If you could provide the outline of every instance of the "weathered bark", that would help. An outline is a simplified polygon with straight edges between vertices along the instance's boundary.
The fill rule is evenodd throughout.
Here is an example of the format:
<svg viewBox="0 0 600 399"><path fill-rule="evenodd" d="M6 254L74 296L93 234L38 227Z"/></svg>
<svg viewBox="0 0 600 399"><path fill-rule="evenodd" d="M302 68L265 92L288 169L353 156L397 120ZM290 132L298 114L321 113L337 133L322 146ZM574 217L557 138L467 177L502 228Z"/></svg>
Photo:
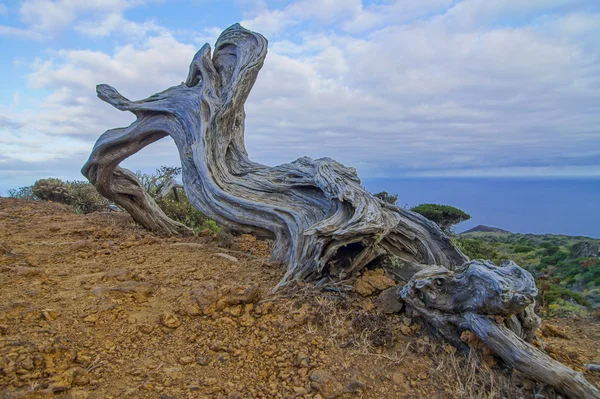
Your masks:
<svg viewBox="0 0 600 399"><path fill-rule="evenodd" d="M167 197L171 193L173 193L174 200L178 202L180 201L179 195L177 191L179 189L183 189L183 185L177 183L177 181L173 179L169 179L168 181L162 184L157 188L158 192L155 197L156 200Z"/></svg>
<svg viewBox="0 0 600 399"><path fill-rule="evenodd" d="M509 363L522 368L524 363L539 368L541 355L519 362L524 342L531 339L538 320L532 310L532 299L537 291L531 275L515 265L500 269L487 264L470 263L455 275L450 271L469 260L435 224L420 215L380 201L362 187L356 171L329 158L313 159L306 157L273 168L249 160L244 143L244 104L267 54L267 41L262 35L248 31L237 24L224 31L217 41L214 57L208 44L202 47L192 61L186 81L143 100L132 102L107 85L97 85L97 96L120 110L133 112L138 119L128 127L106 131L99 139L82 171L100 193L127 210L135 220L149 229L163 235L188 234L191 230L167 218L132 173L117 166L120 162L148 145L168 135L173 138L180 154L184 190L191 203L208 217L236 231L274 238L273 259L289 266L280 284L293 279L316 280L321 286L331 279L346 279L368 265L378 264L393 273L399 280L410 281L402 292L406 302L423 315L450 341L461 347L460 329L470 328L493 349L506 343L508 351L496 350ZM556 386L568 393L587 392L596 395L584 381L549 362L563 382ZM505 315L513 335L482 320L482 314ZM545 381L546 373L524 371ZM439 285L436 297L428 287ZM580 383L581 391L571 387Z"/></svg>
<svg viewBox="0 0 600 399"><path fill-rule="evenodd" d="M533 278L530 273L511 262L499 267L490 262L471 261L453 271L440 267L430 267L416 274L401 291L401 296L411 309L422 315L441 335L456 346L469 350L460 338L463 331L468 330L472 332L488 347L508 364L534 379L545 383L572 398L600 398L600 392L580 374L563 365L529 343L533 340L540 321L533 311L537 289Z"/></svg>
<svg viewBox="0 0 600 399"><path fill-rule="evenodd" d="M186 82L140 101L130 101L108 85L97 86L98 96L118 109L134 113L138 119L128 128L109 130L101 136L82 172L108 198L127 209L137 221L149 229L165 235L186 232L180 225L168 220L146 195L131 196L131 186L139 187L134 179L128 178L129 186L117 187L116 169L119 162L149 144L167 135L173 138L180 154L185 192L192 204L207 216L234 230L271 237L275 241L273 259L289 265L288 271L281 283L294 279L346 278L378 258L389 258L401 260L408 264L438 264L452 268L468 260L434 223L415 213L384 203L363 188L355 170L328 158L314 160L306 156L288 164L270 167L253 162L249 159L244 146L244 104L266 56L267 42L263 36L249 31L236 24L226 30L217 41L215 55L211 58L210 45L204 45L194 58Z"/></svg>

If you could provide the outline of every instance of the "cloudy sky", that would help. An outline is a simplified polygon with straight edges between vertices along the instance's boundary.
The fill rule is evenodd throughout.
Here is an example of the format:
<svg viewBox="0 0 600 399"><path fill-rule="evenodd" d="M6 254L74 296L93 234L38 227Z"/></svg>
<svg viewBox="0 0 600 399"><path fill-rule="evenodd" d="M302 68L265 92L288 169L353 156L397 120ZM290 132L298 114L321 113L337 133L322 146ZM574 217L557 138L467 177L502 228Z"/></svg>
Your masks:
<svg viewBox="0 0 600 399"><path fill-rule="evenodd" d="M134 119L95 98L95 84L108 83L133 100L143 98L185 80L192 56L205 41L212 45L220 32L237 21L269 38L269 53L247 105L247 146L252 159L272 166L306 155L314 157L330 156L358 169L362 178L424 176L600 176L600 0L301 0L297 1L265 0L11 0L0 2L0 191L28 184L41 177L82 178L79 171L97 137L107 129L128 124ZM174 144L167 137L128 160L124 166L149 172L161 165L176 165L179 161Z"/></svg>

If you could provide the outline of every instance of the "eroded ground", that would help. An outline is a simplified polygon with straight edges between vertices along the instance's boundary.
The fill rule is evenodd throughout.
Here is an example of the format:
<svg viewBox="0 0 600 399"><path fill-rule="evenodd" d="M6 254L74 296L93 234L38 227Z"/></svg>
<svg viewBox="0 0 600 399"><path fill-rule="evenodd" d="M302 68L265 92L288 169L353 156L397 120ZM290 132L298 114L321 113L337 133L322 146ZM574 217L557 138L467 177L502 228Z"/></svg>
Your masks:
<svg viewBox="0 0 600 399"><path fill-rule="evenodd" d="M395 398L532 397L539 387L489 359L481 362L455 354L453 348L433 341L423 327L403 314L382 315L374 299L387 282L375 273L373 284L360 287L365 295L372 288L373 296L316 292L309 285L298 285L274 294L268 294L285 272L282 266L268 262L269 246L246 235L232 240L209 235L187 239L165 239L153 236L119 213L78 215L61 205L0 198L0 393L9 398L63 397L68 398L322 398L331 396L353 398ZM566 338L546 337L549 353L581 371L584 363L600 362L600 322L592 320L551 321ZM596 385L600 383L599 374L586 374Z"/></svg>

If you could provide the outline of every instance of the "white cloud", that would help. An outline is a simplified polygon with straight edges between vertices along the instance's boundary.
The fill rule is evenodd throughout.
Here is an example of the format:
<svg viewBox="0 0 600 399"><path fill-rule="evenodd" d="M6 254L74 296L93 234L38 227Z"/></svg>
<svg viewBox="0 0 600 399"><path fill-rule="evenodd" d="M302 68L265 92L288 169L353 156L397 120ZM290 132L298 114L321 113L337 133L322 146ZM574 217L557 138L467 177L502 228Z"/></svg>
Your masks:
<svg viewBox="0 0 600 399"><path fill-rule="evenodd" d="M33 29L39 32L51 34L64 29L73 24L78 16L86 13L101 14L109 14L120 13L133 4L131 1L119 0L88 0L84 1L78 0L27 0L22 3L19 12L23 21L33 27Z"/></svg>
<svg viewBox="0 0 600 399"><path fill-rule="evenodd" d="M2 25L0 25L0 36L5 36L17 38L21 39L34 40L43 40L44 36L40 33L32 30Z"/></svg>
<svg viewBox="0 0 600 399"><path fill-rule="evenodd" d="M598 175L600 108L600 45L593 37L600 29L598 14L582 12L558 0L550 3L547 13L540 2L486 2L468 0L451 5L446 1L406 1L364 8L359 2L329 1L319 10L311 0L304 0L280 9L261 9L246 21L261 33L275 32L266 61L247 103L247 146L252 159L269 164L287 162L301 156L330 156L358 168L361 176L436 175L555 174ZM136 100L182 82L201 38L213 40L224 26L186 35L194 45L177 40L167 29L153 24L134 22L129 36L137 39L108 53L88 50L60 50L34 62L29 85L52 93L34 108L20 114L11 132L36 131L35 141L59 138L61 145L72 139L67 155L88 151L93 141L107 128L126 125L133 119L95 98L94 86L99 83L110 83L126 96ZM145 149L127 165L142 164L176 162L177 156L171 142ZM105 15L104 25L87 25L79 20L76 28L87 35L105 35L117 29L129 29L119 12ZM11 157L18 144L24 153L27 144L12 137L11 147L0 148L0 156ZM41 146L48 158L65 156L59 147ZM520 19L518 24L501 23L512 8ZM303 20L323 23L323 29L303 26ZM361 29L371 29L369 35L356 36ZM35 159L41 151L34 147L30 158ZM327 18L335 16L333 25L327 25ZM488 26L479 22L487 17Z"/></svg>
<svg viewBox="0 0 600 399"><path fill-rule="evenodd" d="M159 30L158 26L151 22L138 23L127 20L123 17L123 12L129 8L143 4L145 0L24 0L19 9L20 20L27 27L23 28L12 26L0 25L0 35L17 37L24 39L43 40L52 38L62 31L73 28L81 34L91 36L105 36L118 32L126 36L137 37L144 36L147 32Z"/></svg>

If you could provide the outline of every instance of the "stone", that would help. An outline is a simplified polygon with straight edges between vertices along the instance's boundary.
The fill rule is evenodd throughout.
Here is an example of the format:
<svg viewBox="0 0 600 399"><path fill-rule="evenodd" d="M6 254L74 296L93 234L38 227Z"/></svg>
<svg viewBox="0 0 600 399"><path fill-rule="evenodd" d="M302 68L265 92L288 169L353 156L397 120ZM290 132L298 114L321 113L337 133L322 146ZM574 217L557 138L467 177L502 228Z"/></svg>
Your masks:
<svg viewBox="0 0 600 399"><path fill-rule="evenodd" d="M315 369L310 373L311 389L316 391L326 399L331 399L336 397L342 393L343 389L342 385L335 378L330 372L324 369Z"/></svg>
<svg viewBox="0 0 600 399"><path fill-rule="evenodd" d="M219 300L219 294L216 281L213 280L201 281L192 292L192 297L196 302L200 308L204 315L208 315L212 314L215 310L217 301Z"/></svg>
<svg viewBox="0 0 600 399"><path fill-rule="evenodd" d="M600 372L600 363L598 364L585 364L584 367L588 370L592 372Z"/></svg>
<svg viewBox="0 0 600 399"><path fill-rule="evenodd" d="M542 335L545 337L557 337L565 339L569 339L569 338L566 334L562 332L555 326L551 324L545 323L544 323L542 327Z"/></svg>
<svg viewBox="0 0 600 399"><path fill-rule="evenodd" d="M374 270L366 270L361 277L356 280L354 287L355 292L363 296L369 296L375 293L377 293L395 285L395 282L390 278L386 276L383 269L376 269Z"/></svg>
<svg viewBox="0 0 600 399"><path fill-rule="evenodd" d="M310 358L307 354L300 352L296 357L295 362L294 360L294 365L299 368L308 368L310 365Z"/></svg>
<svg viewBox="0 0 600 399"><path fill-rule="evenodd" d="M98 315L96 314L92 314L87 316L83 319L85 322L91 323L94 323L98 321Z"/></svg>
<svg viewBox="0 0 600 399"><path fill-rule="evenodd" d="M206 354L198 353L196 355L196 362L198 365L205 366L209 365L211 361L211 359L210 355Z"/></svg>
<svg viewBox="0 0 600 399"><path fill-rule="evenodd" d="M228 260L232 262L237 263L238 261L238 259L233 256L223 253L216 253L215 255Z"/></svg>
<svg viewBox="0 0 600 399"><path fill-rule="evenodd" d="M177 316L171 313L167 312L166 312L161 315L160 320L161 324L166 327L171 329L175 329L179 327L181 324L181 322Z"/></svg>
<svg viewBox="0 0 600 399"><path fill-rule="evenodd" d="M36 276L41 274L42 272L39 268L24 266L17 266L13 268L14 272L22 276L28 277L29 276Z"/></svg>
<svg viewBox="0 0 600 399"><path fill-rule="evenodd" d="M365 384L362 382L358 380L353 380L345 387L344 392L347 393L359 393L365 388Z"/></svg>
<svg viewBox="0 0 600 399"><path fill-rule="evenodd" d="M382 313L387 314L397 313L401 311L403 307L403 302L400 296L400 287L396 286L393 286L381 292L375 301L375 305L378 311Z"/></svg>
<svg viewBox="0 0 600 399"><path fill-rule="evenodd" d="M195 360L194 357L190 356L184 356L179 359L179 363L183 365L185 365L189 364L194 363Z"/></svg>
<svg viewBox="0 0 600 399"><path fill-rule="evenodd" d="M61 312L55 310L49 309L45 309L41 311L43 316L47 321L53 321L58 318L61 314Z"/></svg>

